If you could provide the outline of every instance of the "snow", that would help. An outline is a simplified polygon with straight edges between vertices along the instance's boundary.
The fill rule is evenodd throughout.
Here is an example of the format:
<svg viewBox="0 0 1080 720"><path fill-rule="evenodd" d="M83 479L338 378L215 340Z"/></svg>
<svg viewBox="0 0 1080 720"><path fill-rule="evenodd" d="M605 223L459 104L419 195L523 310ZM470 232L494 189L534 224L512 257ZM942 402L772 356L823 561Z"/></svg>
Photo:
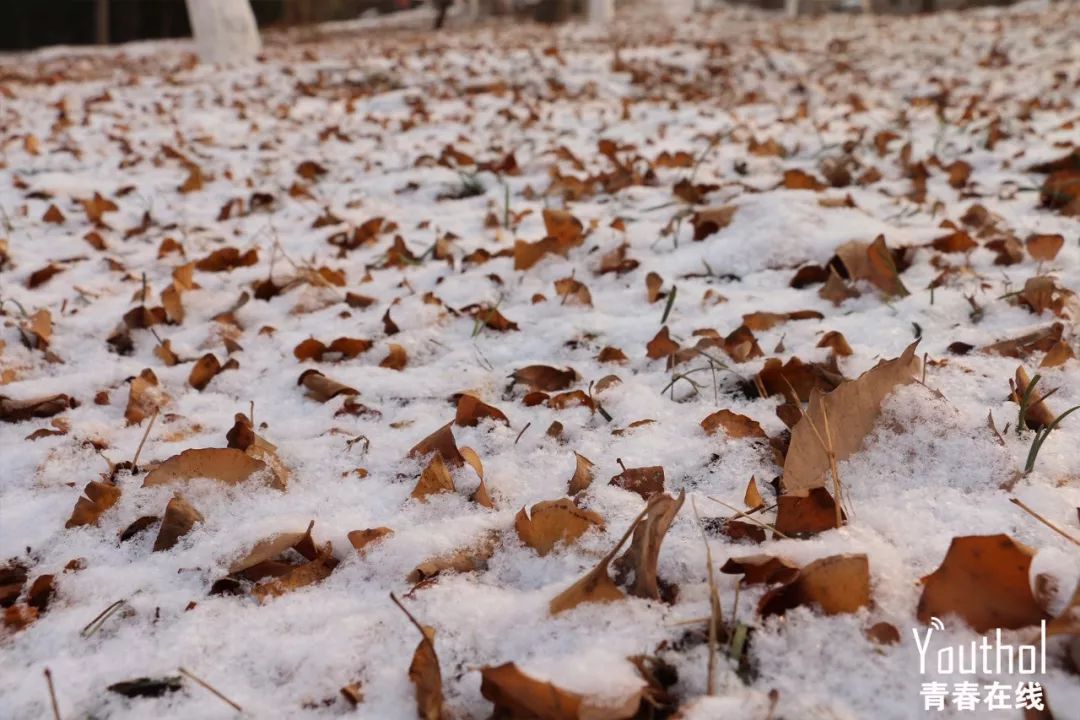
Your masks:
<svg viewBox="0 0 1080 720"><path fill-rule="evenodd" d="M1024 168L1062 155L1078 141L1077 4L1025 3L1011 8L908 18L842 16L791 20L741 9L634 11L613 28L494 25L436 35L374 20L330 26L306 38L269 36L259 63L221 71L190 64L190 43L148 43L107 51L45 51L0 59L7 94L0 94L0 229L14 264L0 271L0 298L53 313L55 364L21 345L14 302L4 302L0 369L15 372L0 394L25 399L63 391L79 400L66 435L25 440L49 420L0 425L0 557L29 560L32 576L55 572L57 591L46 614L22 631L0 635L0 718L48 717L43 669L51 669L64 718L227 718L236 711L196 685L158 699L125 699L104 689L116 682L189 668L257 717L333 717L351 712L338 688L362 681L361 718L412 718L415 694L406 672L419 635L387 596L409 593L408 572L419 563L497 530L503 540L485 572L445 575L404 601L419 621L434 628L449 709L459 718L487 717L478 667L512 661L536 677L591 696L619 698L640 684L627 656L656 653L677 667L684 718L764 718L773 688L779 692L775 718L923 718L915 644L917 580L938 566L953 536L1003 532L1038 550L1031 573L1053 573L1066 596L1080 575L1075 546L1020 511L999 486L1024 465L1029 440L1006 432L1002 446L985 424L989 410L1000 430L1017 415L1006 395L1017 359L946 352L955 340L982 345L1051 323L1002 297L1038 273L1052 272L1063 287L1080 288L1080 221L1038 207L1038 192L1002 192L1042 183ZM839 467L854 511L848 526L807 539L748 545L710 537L714 560L763 552L805 563L840 552L868 554L875 606L832 618L803 607L762 623L754 612L759 586L740 592L738 619L758 626L751 648L757 675L748 685L721 661L717 697L705 697L706 648L673 648L708 608L705 550L691 504L705 517L729 516L709 495L739 507L750 476L763 488L779 472L768 452L748 441L705 435L699 421L721 407L752 416L773 436L783 431L774 399L746 399L735 384L759 370L765 358L735 365L694 397L685 383L661 394L672 376L644 347L660 328L665 303L647 304L643 276L653 270L679 289L667 326L683 342L698 328L732 332L747 312L818 310L825 319L795 321L754 333L767 356L824 361L821 334L840 330L855 352L838 363L849 378L902 351L921 328L920 352L947 363L928 366L925 383L894 392L865 448ZM131 459L147 425L124 426L127 380L150 366L172 399L142 450L144 464L196 447L222 447L234 416L254 400L256 421L294 473L287 491L197 479L180 490L206 518L168 552L152 553L153 531L118 544L117 535L140 515L160 515L175 490L121 475L122 497L96 527L63 529L82 487L108 469L86 440L100 441L113 462ZM1022 240L1031 232L1062 233L1067 242L1054 261L999 267L985 247L946 259L971 266L931 295L935 252L919 247L902 277L912 295L886 302L870 289L839 307L788 282L802 263L826 263L840 244L884 234L891 248L924 246L975 202L982 203ZM554 152L562 145L593 172L611 169L595 148L601 137L632 145L644 159L680 150L700 159L693 181L718 184L708 204L738 206L732 224L697 244L687 216L674 235L661 233L682 207L670 187L691 170L657 168L658 183L582 199L566 207L591 230L583 246L519 273L508 256L466 265L466 254L541 239L550 167L583 177ZM197 272L182 325L155 326L182 358L227 354L214 318L257 281L291 276L291 262L346 271L346 288L298 288L239 308L238 364L198 392L186 384L191 363L166 368L148 331L134 330L134 354L118 356L104 343L147 280L155 302L176 267L226 245L259 249L259 263L224 273ZM619 458L629 467L663 465L669 492L687 491L687 502L664 542L659 575L681 587L674 606L634 599L548 616L548 601L595 565L643 507L639 496L609 485ZM256 542L277 532L302 531L310 521L342 562L326 580L259 605L252 597L208 596L210 585ZM460 493L409 500L420 467L407 450L455 415L451 395L469 389L508 414L510 423L453 428L458 445L476 449L497 507L487 511L466 499L476 482L468 467L455 475ZM606 525L543 558L520 543L511 526L519 508L565 495L575 450L596 463L596 480L582 500ZM1080 417L1055 430L1014 495L1075 535L1080 495ZM525 407L506 387L512 370L535 363L574 368L587 384L613 372L623 380L601 396L612 423L584 408ZM775 189L788 168L809 170L863 131L856 157L885 175L879 183L818 192ZM911 204L895 154L909 140L913 158L969 161L977 197L964 197L934 170L923 206ZM440 201L462 182L457 170L428 163L449 145L484 162L515 152L521 176L478 172L483 196ZM986 149L988 115L965 125L939 122L934 107L911 103L946 87L1001 115L1009 137ZM354 388L380 416L337 416L341 397L319 405L295 383L308 366ZM351 362L303 364L291 352L302 339L371 338L376 346ZM1080 682L1058 661L1043 680L1057 720L1080 719ZM448 232L455 261L376 270L396 233L417 257ZM423 301L430 290L449 308L489 302L522 330L498 334ZM327 237L381 215L399 228L340 258ZM1039 370L1058 411L1080 403L1080 363ZM101 253L82 240L90 225L77 201L96 192L116 200ZM273 210L217 221L222 205L257 191L275 196ZM624 275L595 275L600 256L625 241L641 267ZM572 274L592 291L593 308L560 304L551 283ZM348 531L383 526L395 533L359 557L346 540ZM188 170L160 150L173 145L201 167L204 189L180 195ZM533 211L514 230L484 227L489 210L502 219L505 181L512 212ZM862 631L880 620L900 629L900 645L875 646ZM89 639L79 633L100 611L121 598L126 606ZM778 140L787 158L747 155L749 138ZM614 37L621 62L663 76L641 85L614 68ZM34 290L25 285L31 272L62 259L65 271ZM407 350L406 371L378 367L392 342ZM594 356L608 344L625 350L628 365L601 365ZM737 578L719 574L723 608L732 612ZM870 140L887 128L900 136L881 159ZM294 173L308 159L329 171L311 184ZM367 310L341 303L345 290L378 298ZM461 88L500 82L517 88L503 93L463 93ZM1009 66L979 67L993 46L1008 53ZM977 637L953 619L946 628L951 644ZM157 255L167 236L182 243L187 257ZM51 203L68 217L60 226L40 221ZM817 201L847 194L857 207L824 207ZM312 229L327 207L344 224ZM401 332L386 337L381 319L388 307ZM705 89L694 101L679 95L677 81ZM966 296L976 297L985 318L973 325ZM146 211L156 224L125 240ZM554 420L565 426L563 443L544 434ZM611 431L645 418L656 421L616 436ZM728 299L719 305L701 301L709 288ZM40 141L40 155L26 150L27 133ZM55 127L61 101L72 124ZM314 199L287 193L297 180ZM851 109L854 92L869 109Z"/></svg>

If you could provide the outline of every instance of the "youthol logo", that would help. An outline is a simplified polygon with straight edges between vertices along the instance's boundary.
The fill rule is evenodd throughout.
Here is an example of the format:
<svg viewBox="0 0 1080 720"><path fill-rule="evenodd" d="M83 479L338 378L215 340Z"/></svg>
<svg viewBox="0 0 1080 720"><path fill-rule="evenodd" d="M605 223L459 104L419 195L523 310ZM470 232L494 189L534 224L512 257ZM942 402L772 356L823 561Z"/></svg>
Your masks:
<svg viewBox="0 0 1080 720"><path fill-rule="evenodd" d="M1014 684L997 681L981 684L969 678L1009 675L1036 676L1046 673L1046 621L1041 621L1039 642L1035 644L1011 644L1003 642L1001 628L994 630L993 640L985 635L978 641L930 650L934 631L944 631L946 625L938 618L934 617L922 637L918 629L912 630L919 656L920 674L934 673L936 677L959 676L968 678L951 682L936 680L922 683L921 692L925 711L944 711L948 705L958 711L972 711L982 708L989 710L1044 710L1043 689L1040 682L1032 680L1022 680Z"/></svg>

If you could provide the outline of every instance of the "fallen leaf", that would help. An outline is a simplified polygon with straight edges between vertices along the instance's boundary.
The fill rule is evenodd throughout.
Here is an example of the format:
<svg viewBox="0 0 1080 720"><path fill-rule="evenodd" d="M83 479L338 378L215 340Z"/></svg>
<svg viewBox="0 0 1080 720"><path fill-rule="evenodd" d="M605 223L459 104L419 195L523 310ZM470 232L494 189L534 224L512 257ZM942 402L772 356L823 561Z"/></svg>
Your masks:
<svg viewBox="0 0 1080 720"><path fill-rule="evenodd" d="M865 437L873 429L881 410L881 405L897 386L913 382L917 378L921 364L915 353L917 343L911 343L898 358L883 361L854 380L843 382L834 390L825 394L815 391L811 392L807 410L792 430L790 444L785 458L782 485L787 492L824 486L825 475L830 466L829 455L823 442L829 443L827 436L831 438L831 448L836 460L841 461L851 456L860 448Z"/></svg>
<svg viewBox="0 0 1080 720"><path fill-rule="evenodd" d="M763 616L782 615L788 610L798 606L814 606L828 615L852 613L870 605L870 589L869 566L867 556L862 554L832 556L817 560L802 568L794 578L785 584L766 592L759 602L759 613Z"/></svg>
<svg viewBox="0 0 1080 720"><path fill-rule="evenodd" d="M476 427L482 419L489 419L509 425L508 419L502 411L495 407L487 404L471 393L463 393L458 397L455 419L454 423L460 426Z"/></svg>
<svg viewBox="0 0 1080 720"><path fill-rule="evenodd" d="M639 468L623 468L623 472L611 478L609 484L639 494L643 499L647 500L655 494L663 492L665 479L663 466L648 466Z"/></svg>
<svg viewBox="0 0 1080 720"><path fill-rule="evenodd" d="M404 370L407 363L407 355L404 347L398 344L391 343L389 346L388 354L379 364L380 367L401 371Z"/></svg>
<svg viewBox="0 0 1080 720"><path fill-rule="evenodd" d="M116 683L107 686L108 690L129 698L144 697L161 697L168 693L179 691L183 687L182 676L172 676L159 678L143 677Z"/></svg>
<svg viewBox="0 0 1080 720"><path fill-rule="evenodd" d="M26 400L16 400L0 394L0 421L14 423L35 418L46 418L54 416L77 404L66 393Z"/></svg>
<svg viewBox="0 0 1080 720"><path fill-rule="evenodd" d="M643 693L641 689L630 692L625 698L594 698L562 689L549 682L538 680L526 674L512 662L496 666L481 667L481 695L493 703L492 718L507 720L628 720L636 716L642 704Z"/></svg>
<svg viewBox="0 0 1080 720"><path fill-rule="evenodd" d="M279 533L255 544L248 553L231 564L228 571L231 576L253 569L262 564L274 560L290 549L298 549L307 546L314 548L314 542L311 533L315 522L311 522L305 532L299 532ZM317 556L308 549L305 557L311 554L310 560Z"/></svg>
<svg viewBox="0 0 1080 720"><path fill-rule="evenodd" d="M725 205L706 208L698 211L692 216L691 221L693 228L693 240L701 241L731 224L738 207L731 205Z"/></svg>
<svg viewBox="0 0 1080 720"><path fill-rule="evenodd" d="M303 385L307 390L307 395L320 402L324 403L340 395L359 395L359 391L351 387L338 382L326 376L316 369L307 369L298 377L297 385Z"/></svg>
<svg viewBox="0 0 1080 720"><path fill-rule="evenodd" d="M493 555L498 546L498 533L488 532L476 540L456 550L433 557L417 565L407 576L408 581L415 584L432 578L444 572L462 573L485 569L488 561Z"/></svg>
<svg viewBox="0 0 1080 720"><path fill-rule="evenodd" d="M392 529L385 527L377 527L368 529L352 531L348 533L347 537L354 548L362 555L364 555L369 546L393 534Z"/></svg>
<svg viewBox="0 0 1080 720"><path fill-rule="evenodd" d="M1032 258L1038 261L1049 262L1054 260L1064 245L1064 237L1060 234L1032 234L1025 240L1025 245Z"/></svg>
<svg viewBox="0 0 1080 720"><path fill-rule="evenodd" d="M450 467L454 468L461 467L465 461L457 446L451 427L453 423L449 423L439 428L419 442L408 451L408 458L423 458L434 453L438 456Z"/></svg>
<svg viewBox="0 0 1080 720"><path fill-rule="evenodd" d="M790 537L806 536L836 528L836 503L831 494L823 487L815 487L784 493L777 498L777 514L774 527L778 533ZM846 519L846 514L841 510L840 518L842 524Z"/></svg>
<svg viewBox="0 0 1080 720"><path fill-rule="evenodd" d="M728 559L720 569L720 573L742 575L741 583L745 585L756 584L787 584L796 578L799 572L799 567L787 559L770 555L755 555Z"/></svg>
<svg viewBox="0 0 1080 720"><path fill-rule="evenodd" d="M422 472L410 496L415 499L424 500L429 496L434 494L454 492L455 486L453 479L441 455L436 453Z"/></svg>
<svg viewBox="0 0 1080 720"><path fill-rule="evenodd" d="M662 590L657 568L661 543L684 502L685 492L681 490L678 497L674 498L666 494L657 494L648 499L644 516L636 525L630 547L615 562L616 578L621 579L633 573L633 579L629 587L629 592L632 596L656 600L660 600ZM665 599L671 600L670 593L664 592Z"/></svg>
<svg viewBox="0 0 1080 720"><path fill-rule="evenodd" d="M575 495L584 491L590 486L594 478L594 464L579 453L575 452L575 471L568 484L568 494Z"/></svg>
<svg viewBox="0 0 1080 720"><path fill-rule="evenodd" d="M752 418L724 409L713 413L702 420L700 424L708 435L715 435L722 429L730 438L765 438L766 434L759 424Z"/></svg>
<svg viewBox="0 0 1080 720"><path fill-rule="evenodd" d="M1024 420L1030 429L1040 430L1050 426L1054 421L1057 415L1047 406L1043 395L1037 387L1031 388L1031 380L1023 366L1018 366L1015 375L1015 380L1010 382L1011 399L1019 405L1023 405L1023 397L1028 396Z"/></svg>
<svg viewBox="0 0 1080 720"><path fill-rule="evenodd" d="M512 375L514 383L524 384L534 391L552 392L566 389L577 380L577 373L571 368L561 369L540 365L532 365L515 370Z"/></svg>
<svg viewBox="0 0 1080 720"><path fill-rule="evenodd" d="M892 253L886 245L884 236L880 235L869 245L859 241L851 241L837 248L836 253L847 272L849 278L869 281L888 296L903 297L909 294L899 277Z"/></svg>
<svg viewBox="0 0 1080 720"><path fill-rule="evenodd" d="M292 591L321 581L330 576L337 563L333 556L331 543L327 542L318 552L318 556L308 562L294 566L281 575L255 587L252 591L252 595L261 603L271 598L280 596Z"/></svg>
<svg viewBox="0 0 1080 720"><path fill-rule="evenodd" d="M752 476L747 485L744 495L744 503L748 509L753 510L764 507L765 503L757 486L756 479Z"/></svg>
<svg viewBox="0 0 1080 720"><path fill-rule="evenodd" d="M534 549L541 556L548 555L558 543L570 544L592 527L603 527L604 523L601 517L594 512L577 507L570 498L551 501L543 501L532 506L527 513L524 507L516 514L514 526L518 536L524 544Z"/></svg>
<svg viewBox="0 0 1080 720"><path fill-rule="evenodd" d="M152 369L146 368L132 380L129 389L129 396L124 415L128 425L139 424L147 417L167 403L169 397L161 391L158 379Z"/></svg>
<svg viewBox="0 0 1080 720"><path fill-rule="evenodd" d="M85 487L74 508L71 516L65 525L66 528L97 524L102 514L117 503L121 495L121 489L114 485L98 481L90 481Z"/></svg>
<svg viewBox="0 0 1080 720"><path fill-rule="evenodd" d="M148 487L186 481L198 478L210 478L229 485L239 484L258 475L267 469L267 465L260 460L250 457L246 452L232 448L204 448L187 450L169 458L148 473L144 479L143 486Z"/></svg>
<svg viewBox="0 0 1080 720"><path fill-rule="evenodd" d="M542 214L547 236L555 239L559 246L563 250L582 245L584 236L584 228L581 222L567 211L545 208Z"/></svg>
<svg viewBox="0 0 1080 720"><path fill-rule="evenodd" d="M933 573L922 579L923 589L917 608L917 618L924 623L929 623L932 617L958 616L977 632L983 633L995 628L1015 629L1036 625L1046 617L1033 594L1029 578L1033 550L1004 534L981 536L954 537L942 563Z"/></svg>
<svg viewBox="0 0 1080 720"><path fill-rule="evenodd" d="M188 533L194 526L196 522L204 522L204 517L180 495L175 495L167 504L158 534L153 545L153 552L171 549L178 542L179 538Z"/></svg>

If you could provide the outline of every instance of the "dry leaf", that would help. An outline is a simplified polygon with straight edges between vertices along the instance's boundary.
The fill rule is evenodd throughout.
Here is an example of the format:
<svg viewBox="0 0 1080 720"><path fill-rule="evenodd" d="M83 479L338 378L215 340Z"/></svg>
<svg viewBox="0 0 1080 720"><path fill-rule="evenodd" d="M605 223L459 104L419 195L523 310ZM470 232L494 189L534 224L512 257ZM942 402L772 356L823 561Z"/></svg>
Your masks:
<svg viewBox="0 0 1080 720"><path fill-rule="evenodd" d="M407 355L404 347L398 344L390 343L388 354L378 365L382 367L399 371L403 370L407 363Z"/></svg>
<svg viewBox="0 0 1080 720"><path fill-rule="evenodd" d="M268 467L264 462L251 457L243 451L232 448L204 448L187 450L167 459L148 473L144 479L143 486L147 487L185 481L198 478L209 478L231 485L243 482L265 471Z"/></svg>
<svg viewBox="0 0 1080 720"><path fill-rule="evenodd" d="M472 427L477 426L480 420L486 418L509 425L508 419L502 411L495 407L487 404L471 393L463 393L458 397L455 419L454 423L460 426L467 426Z"/></svg>
<svg viewBox="0 0 1080 720"><path fill-rule="evenodd" d="M594 464L579 453L575 452L576 465L574 473L569 482L568 489L568 494L575 495L587 489L591 484L594 478Z"/></svg>
<svg viewBox="0 0 1080 720"><path fill-rule="evenodd" d="M836 528L836 506L834 498L824 487L815 487L784 493L777 498L777 514L774 527L778 533L791 537L811 535ZM846 522L846 514L841 510L841 522Z"/></svg>
<svg viewBox="0 0 1080 720"><path fill-rule="evenodd" d="M714 435L722 429L727 435L733 438L765 438L766 434L759 424L751 418L725 409L711 414L702 420L700 424L708 435Z"/></svg>
<svg viewBox="0 0 1080 720"><path fill-rule="evenodd" d="M746 585L753 584L787 584L796 578L799 572L798 566L785 558L768 555L756 555L736 558L729 558L720 569L721 573L743 575L741 582Z"/></svg>
<svg viewBox="0 0 1080 720"><path fill-rule="evenodd" d="M393 534L392 529L385 527L377 527L368 529L352 531L348 533L347 537L351 544L361 555L365 554L369 546Z"/></svg>
<svg viewBox="0 0 1080 720"><path fill-rule="evenodd" d="M332 547L329 542L319 550L316 558L306 563L294 566L286 572L275 578L254 588L251 594L260 602L264 602L270 598L277 597L297 589L322 581L330 575L337 564L332 554Z"/></svg>
<svg viewBox="0 0 1080 720"><path fill-rule="evenodd" d="M532 506L527 514L524 507L517 513L514 526L518 536L524 544L536 550L541 557L551 552L558 543L570 544L592 527L603 527L604 523L601 517L594 512L577 507L570 498L551 501L543 501Z"/></svg>
<svg viewBox="0 0 1080 720"><path fill-rule="evenodd" d="M1049 262L1054 260L1064 245L1064 237L1060 234L1032 234L1025 240L1025 245L1032 258L1038 261Z"/></svg>
<svg viewBox="0 0 1080 720"><path fill-rule="evenodd" d="M792 580L781 586L767 591L760 601L758 608L761 616L780 615L797 606L815 606L828 615L852 613L870 605L870 582L867 555L853 554L833 556L817 560L802 568Z"/></svg>
<svg viewBox="0 0 1080 720"><path fill-rule="evenodd" d="M167 504L158 534L153 545L153 552L171 549L178 542L179 538L188 533L194 526L195 522L203 522L204 518L198 511L179 495L175 495Z"/></svg>
<svg viewBox="0 0 1080 720"><path fill-rule="evenodd" d="M277 558L288 550L303 547L307 545L314 549L314 542L310 534L315 522L311 522L305 532L280 533L257 543L246 555L231 564L228 571L230 575L242 573ZM315 554L307 550L310 555L314 558Z"/></svg>
<svg viewBox="0 0 1080 720"><path fill-rule="evenodd" d="M75 401L65 394L55 395L27 400L16 400L0 394L0 421L15 423L34 418L48 418L76 405Z"/></svg>
<svg viewBox="0 0 1080 720"><path fill-rule="evenodd" d="M79 498L65 527L69 528L87 525L96 525L103 513L116 504L122 494L120 488L112 484L96 481L90 481L84 488L84 495Z"/></svg>
<svg viewBox="0 0 1080 720"><path fill-rule="evenodd" d="M1004 534L954 537L940 567L922 580L924 586L916 613L921 622L929 623L932 617L960 616L975 632L983 633L995 628L1016 629L1038 624L1046 616L1033 594L1029 578L1033 550Z"/></svg>
<svg viewBox="0 0 1080 720"><path fill-rule="evenodd" d="M493 555L498 546L498 534L494 532L488 532L472 543L452 552L436 556L416 566L407 577L408 581L415 584L429 579L447 571L458 573L470 572L485 569L488 561Z"/></svg>
<svg viewBox="0 0 1080 720"><path fill-rule="evenodd" d="M757 486L756 479L752 476L747 485L744 495L744 503L748 509L755 510L764 506L765 502Z"/></svg>
<svg viewBox="0 0 1080 720"><path fill-rule="evenodd" d="M869 245L859 241L851 241L837 248L836 253L847 272L849 278L869 281L888 296L903 297L909 294L899 277L892 253L886 245L884 236L880 235Z"/></svg>
<svg viewBox="0 0 1080 720"><path fill-rule="evenodd" d="M646 501L655 494L663 492L665 478L663 466L648 466L639 468L623 468L623 472L611 478L610 484L638 494Z"/></svg>
<svg viewBox="0 0 1080 720"><path fill-rule="evenodd" d="M148 368L141 371L139 375L132 380L129 390L129 397L125 413L125 418L128 425L140 424L142 420L164 405L169 398L159 388L159 382L154 372Z"/></svg>
<svg viewBox="0 0 1080 720"><path fill-rule="evenodd" d="M1027 401L1025 416L1025 422L1029 428L1037 430L1043 429L1051 425L1057 416L1046 404L1043 395L1036 386L1031 391ZM1018 366L1015 375L1015 381L1010 381L1011 399L1019 405L1023 405L1023 397L1028 394L1031 381L1023 366Z"/></svg>
<svg viewBox="0 0 1080 720"><path fill-rule="evenodd" d="M620 579L633 573L633 579L629 587L629 593L634 596L660 601L662 588L658 576L658 562L661 543L684 502L685 492L681 491L677 499L665 494L658 494L651 497L647 504L644 516L636 525L631 544L625 553L615 561L616 577ZM671 600L670 593L664 592L665 599Z"/></svg>
<svg viewBox="0 0 1080 720"><path fill-rule="evenodd" d="M308 369L302 373L298 379L297 384L302 385L307 389L307 395L320 402L324 403L340 395L360 395L358 390L331 379L316 369Z"/></svg>
<svg viewBox="0 0 1080 720"><path fill-rule="evenodd" d="M456 444L451 427L453 423L447 423L423 439L410 449L407 457L414 458L423 458L435 452L450 467L454 468L461 467L465 461Z"/></svg>
<svg viewBox="0 0 1080 720"><path fill-rule="evenodd" d="M694 230L693 237L694 241L701 241L731 224L738 206L726 205L706 208L696 212L690 220Z"/></svg>
<svg viewBox="0 0 1080 720"><path fill-rule="evenodd" d="M806 413L793 428L789 448L785 459L782 484L786 492L823 486L830 463L826 446L831 436L832 451L837 461L847 459L860 448L865 437L873 428L885 399L897 386L913 382L918 375L921 364L915 353L917 343L913 343L897 358L882 362L856 379L841 383L835 390L823 395L816 391L812 392Z"/></svg>
<svg viewBox="0 0 1080 720"><path fill-rule="evenodd" d="M571 368L561 369L540 365L532 365L515 370L512 376L514 383L520 383L526 385L533 391L553 392L566 389L577 380L577 373Z"/></svg>
<svg viewBox="0 0 1080 720"><path fill-rule="evenodd" d="M493 703L492 718L500 720L628 720L636 716L642 703L642 689L636 690L623 699L593 698L562 689L549 682L543 682L523 673L513 662L497 666L488 666L481 668L481 694Z"/></svg>
<svg viewBox="0 0 1080 720"><path fill-rule="evenodd" d="M454 481L441 455L436 453L431 459L427 467L423 470L417 483L410 495L414 499L424 500L430 495L439 493L454 492L455 488Z"/></svg>

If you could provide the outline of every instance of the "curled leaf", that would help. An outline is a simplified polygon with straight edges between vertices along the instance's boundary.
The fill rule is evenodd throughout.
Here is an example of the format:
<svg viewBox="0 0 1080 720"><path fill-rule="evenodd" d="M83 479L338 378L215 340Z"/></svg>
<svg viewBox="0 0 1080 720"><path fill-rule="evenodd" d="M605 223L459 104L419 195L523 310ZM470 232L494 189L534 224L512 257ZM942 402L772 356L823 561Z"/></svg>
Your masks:
<svg viewBox="0 0 1080 720"><path fill-rule="evenodd" d="M516 515L514 526L518 536L524 544L536 550L539 555L544 556L551 552L558 543L570 544L593 527L603 527L604 523L601 517L594 512L577 507L570 498L560 500L540 502L532 506L527 513L524 507Z"/></svg>

